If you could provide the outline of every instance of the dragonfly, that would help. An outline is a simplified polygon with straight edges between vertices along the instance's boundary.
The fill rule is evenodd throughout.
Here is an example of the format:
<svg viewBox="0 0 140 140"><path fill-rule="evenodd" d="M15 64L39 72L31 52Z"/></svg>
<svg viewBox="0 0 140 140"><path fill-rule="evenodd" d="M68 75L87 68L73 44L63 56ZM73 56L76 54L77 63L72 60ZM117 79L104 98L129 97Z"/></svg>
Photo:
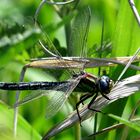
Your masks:
<svg viewBox="0 0 140 140"><path fill-rule="evenodd" d="M104 108L106 106L119 99L127 97L135 93L137 92L135 91L140 91L140 74L139 74L132 76L122 80L117 83L115 87L114 85L108 96L110 99L111 100L106 100L104 97L100 96L96 99L92 105L92 108L100 110ZM74 112L68 116L62 121L59 123L55 125L48 131L46 133L42 139L43 140L47 140L54 136L55 136L59 133L60 133L66 129L70 128L71 127L77 123L79 121L76 112ZM87 108L87 104L85 104L80 110L80 116L82 117L82 121L89 119L91 116L92 118L94 114L95 115L96 112L94 110L94 112L90 110ZM96 134L99 132L95 133ZM92 136L95 134L91 135ZM87 140L87 137L86 138Z"/></svg>
<svg viewBox="0 0 140 140"><path fill-rule="evenodd" d="M73 76L70 80L66 81L58 82L32 82L26 83L28 82L12 83L7 83L1 82L0 85L0 89L5 90L48 90L48 92L44 92L40 93L41 92L36 92L36 94L32 93L34 94L28 96L24 99L21 101L20 101L13 106L17 107L19 105L26 103L36 98L41 98L39 97L44 96L51 93L54 95L51 100L51 102L48 107L47 110L51 112L46 113L48 117L52 117L61 107L73 91L80 92L87 92L91 94L86 94L82 96L81 95L80 101L76 104L77 112L80 120L80 116L78 111L78 107L80 103L84 102L87 98L92 97L98 90L105 98L110 99L105 95L110 92L111 86L111 82L112 82L109 77L105 76L98 78L93 75L89 74L90 73L81 72L81 73L74 75ZM92 100L95 101L93 100L97 97L97 93ZM89 110L90 108L90 103L89 105ZM53 115L52 113L53 111Z"/></svg>
<svg viewBox="0 0 140 140"><path fill-rule="evenodd" d="M81 123L81 118L78 109L79 105L84 103L83 102L88 99L92 98L88 106L89 110L98 111L93 109L92 110L91 106L97 97L99 92L100 94L108 100L107 94L108 94L113 86L113 82L109 77L104 75L100 77L98 77L89 73L84 72L83 68L90 67L95 67L105 65L105 66L116 64L120 64L127 65L128 62L132 62L132 59L130 57L126 57L123 59L119 58L109 59L92 58L74 57L60 57L60 55L56 55L49 52L50 53L55 57L40 59L31 59L29 64L25 65L22 70L21 74L20 81L19 83L12 83L0 82L0 89L5 90L17 90L19 95L19 91L24 90L34 90L34 92L33 92L20 101L17 101L13 107L17 107L26 103L30 102L43 96L51 96L51 98L48 103L46 117L49 118L53 116L59 111L73 91L76 92L80 92L85 93L85 94L81 96L79 101L80 102L76 103L76 108L80 123ZM71 78L65 81L57 82L46 82L48 81L40 82L22 82L27 68L52 68L56 69L56 65L58 69L59 68L76 68L80 69L79 72L74 72L72 69L72 72L68 70L68 72L72 73L72 74ZM84 50L86 43L89 26L90 18L90 12L89 8L88 8L83 11L80 14L82 13L83 18L82 23L80 18L79 17L81 18L81 14L80 17L78 14L77 18L79 24L78 23L79 28L77 27L77 23L73 25L74 33L73 31L74 37L74 41L71 40L71 42L77 41L78 38L78 43L77 48L78 46L82 46L82 50ZM128 65L132 68L138 68L139 70L139 67L130 64ZM48 52L48 51L44 46L46 45L43 45L42 41L39 41L43 48ZM48 38L48 44L49 44L53 46ZM82 56L84 53L84 51L82 51ZM80 38L79 35L79 31L80 33ZM80 28L80 31L78 30ZM139 59L138 57L137 60Z"/></svg>

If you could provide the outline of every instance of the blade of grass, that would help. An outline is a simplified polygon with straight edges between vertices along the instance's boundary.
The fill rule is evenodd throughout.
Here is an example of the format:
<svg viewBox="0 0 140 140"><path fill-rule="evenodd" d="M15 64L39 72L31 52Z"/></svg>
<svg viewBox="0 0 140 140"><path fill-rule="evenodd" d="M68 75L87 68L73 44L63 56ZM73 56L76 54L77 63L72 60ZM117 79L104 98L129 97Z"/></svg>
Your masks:
<svg viewBox="0 0 140 140"><path fill-rule="evenodd" d="M108 114L108 116L122 123L135 130L139 132L140 132L140 126L136 125L138 124L132 123L132 122L118 116L112 114Z"/></svg>
<svg viewBox="0 0 140 140"><path fill-rule="evenodd" d="M139 32L140 30L138 25L133 14L129 5L128 1L124 0L121 0L119 11L116 24L116 29L114 33L113 46L114 46L113 50L113 54L111 55L129 55L130 53L134 53L139 46L140 46L139 37L140 33Z"/></svg>
<svg viewBox="0 0 140 140"><path fill-rule="evenodd" d="M40 140L41 138L40 134L34 129L32 127L28 122L27 124L27 121L19 115L18 118L19 116L18 130L18 134L16 139L27 140L32 139L36 140ZM3 128L7 131L9 130L10 133L8 133L10 136L10 134L12 135L13 123L13 110L11 109L9 109L9 107L3 103L1 101L0 104L0 119L1 129L3 129ZM2 138L4 139L8 137L10 137L6 135L8 134L6 133L3 133L3 137ZM12 136L11 136L12 137L7 140L13 140L14 138L14 136ZM0 131L0 136L2 133L2 131Z"/></svg>

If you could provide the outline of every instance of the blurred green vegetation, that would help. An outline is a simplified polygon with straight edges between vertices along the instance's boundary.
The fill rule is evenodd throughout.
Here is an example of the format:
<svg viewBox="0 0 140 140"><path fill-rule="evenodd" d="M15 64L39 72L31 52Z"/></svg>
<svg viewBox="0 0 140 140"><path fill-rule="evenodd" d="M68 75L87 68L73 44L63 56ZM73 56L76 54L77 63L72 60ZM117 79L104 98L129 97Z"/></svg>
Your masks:
<svg viewBox="0 0 140 140"><path fill-rule="evenodd" d="M66 37L66 30L73 16L82 9L88 5L91 9L91 19L89 33L87 43L87 57L99 57L101 52L102 52L102 57L128 56L133 55L140 45L139 35L140 37L140 29L132 12L127 0L114 0L116 1L108 0L88 0L84 1L80 1L75 10L71 10L67 16L66 10L74 5L70 4L63 7L60 16L66 15L62 18L60 17L55 10L52 5L44 5L41 10L38 16L38 20L43 31L47 33L55 45L62 56L72 55L69 51L67 38ZM42 35L42 31L34 25L33 18L40 1L26 0L1 0L0 3L0 81L7 82L18 82L21 70L24 65L27 64L29 59L34 58L41 58L48 56L38 44L38 40ZM41 100L34 101L19 108L20 117L18 122L18 135L20 139L39 139L53 126L65 118L69 112L63 109L54 117L49 120L45 119L46 98L39 99ZM11 137L12 133L13 109L6 109L15 103L15 92L7 91L0 91L1 100L5 103L0 103L0 137L7 140L15 139ZM128 119L131 112L140 97L138 93L126 99L122 99L113 103L104 109L104 112L111 113L122 117ZM59 74L54 71L48 70L29 69L25 76L25 81L53 81L63 79L63 74L60 70ZM108 140L113 139L124 140L124 128L120 128L95 137L97 140L104 139ZM99 130L116 123L116 121L106 116L99 114L98 117L98 123L97 125ZM74 129L71 128L54 137L54 139L61 140L65 139L70 140L74 140ZM119 66L114 68L102 68L101 71L106 70L108 74L115 80L122 71L123 67ZM139 133L131 128L127 130L128 134L125 135L127 140L136 139L139 137ZM109 48L105 48L103 52L100 49L103 20L104 18L104 25L103 44L108 44ZM86 127L82 129L82 136L85 137L93 131ZM136 71L128 70L124 76L127 77L136 74ZM88 69L87 71L98 75L98 68L96 69ZM140 8L140 2L136 1L137 8ZM94 128L94 119L90 121ZM79 48L79 53L75 55L80 55L81 48ZM140 113L138 109L136 116ZM74 53L75 49L76 48L72 48Z"/></svg>

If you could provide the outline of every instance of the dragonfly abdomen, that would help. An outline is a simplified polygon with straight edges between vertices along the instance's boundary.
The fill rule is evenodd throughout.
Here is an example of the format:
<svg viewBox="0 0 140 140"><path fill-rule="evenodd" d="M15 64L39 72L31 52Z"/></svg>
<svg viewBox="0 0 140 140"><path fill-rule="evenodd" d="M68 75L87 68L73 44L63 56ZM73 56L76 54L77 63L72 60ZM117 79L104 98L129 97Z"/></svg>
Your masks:
<svg viewBox="0 0 140 140"><path fill-rule="evenodd" d="M61 82L26 82L12 83L14 82L8 83L4 82L0 82L0 89L5 90L50 90L56 86L60 85L67 82L68 81L65 81Z"/></svg>

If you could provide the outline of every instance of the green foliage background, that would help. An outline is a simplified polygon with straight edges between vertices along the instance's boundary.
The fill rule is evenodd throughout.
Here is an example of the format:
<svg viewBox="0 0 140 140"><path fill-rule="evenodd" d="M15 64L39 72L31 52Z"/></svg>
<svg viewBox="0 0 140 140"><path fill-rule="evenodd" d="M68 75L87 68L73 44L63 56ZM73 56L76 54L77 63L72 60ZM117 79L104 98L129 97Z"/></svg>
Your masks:
<svg viewBox="0 0 140 140"><path fill-rule="evenodd" d="M33 25L33 17L40 1L26 0L1 0L0 3L0 81L7 82L18 82L21 69L24 65L28 63L26 60L33 58L39 58L47 56L40 46L38 44L38 40L41 35L41 31ZM105 49L102 53L102 57L128 56L133 55L140 45L139 35L140 37L140 29L132 12L127 0L114 0L116 1L108 0L87 0L83 1L80 1L77 10L78 11L87 6L91 7L91 20L87 45L88 52L87 57L99 57L101 51L98 51L100 46L103 20L104 18L104 43L111 43L111 48ZM46 98L42 98L42 99L32 102L19 108L20 114L18 128L18 138L25 140L34 139L39 140L51 127L65 118L68 113L64 108L56 116L49 120L45 119ZM75 13L71 11L71 15L62 19L57 14L52 6L45 4L39 14L38 20L40 23L43 30L48 33L48 34L56 46L59 52L64 56L71 55L67 46L64 25L69 23L71 18ZM0 91L1 102L0 107L0 137L7 140L13 139L12 134L13 109L8 108L15 103L15 92L7 91ZM114 114L122 117L128 119L130 113L139 99L139 94L135 94L127 99L122 99L112 104L104 109L105 112ZM50 81L55 81L60 79L64 79L62 71L57 75L55 71L31 69L26 72L25 81L39 81L43 80ZM119 129L111 131L96 137L96 139L116 139L120 140L129 139L135 139L139 137L139 133L132 129L128 129L126 134L123 133L124 128L119 128ZM107 116L99 115L98 126L99 130L117 122ZM64 140L62 139L73 140L75 131L73 128L71 128L54 137L54 139ZM111 77L116 80L122 70L122 66L110 69L108 67L107 71ZM82 137L85 137L93 131L86 127L82 129ZM124 77L127 77L136 74L136 71L128 70ZM88 69L88 71L97 75L98 73L98 69ZM140 2L137 1L136 6L140 9ZM140 112L138 110L136 116L138 116ZM74 53L75 49L76 48L72 48ZM91 124L94 120L90 120Z"/></svg>

